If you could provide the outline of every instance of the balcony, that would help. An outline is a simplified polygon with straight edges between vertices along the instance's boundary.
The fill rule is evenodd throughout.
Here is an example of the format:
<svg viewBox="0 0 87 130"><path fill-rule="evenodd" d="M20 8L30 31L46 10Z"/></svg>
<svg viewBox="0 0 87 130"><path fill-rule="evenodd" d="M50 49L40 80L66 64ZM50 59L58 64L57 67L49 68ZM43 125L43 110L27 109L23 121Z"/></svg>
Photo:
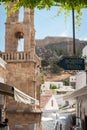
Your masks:
<svg viewBox="0 0 87 130"><path fill-rule="evenodd" d="M30 52L9 52L11 53L7 52L2 52L1 51L0 56L4 61L9 62L19 62L30 61L34 60L32 56L31 58Z"/></svg>

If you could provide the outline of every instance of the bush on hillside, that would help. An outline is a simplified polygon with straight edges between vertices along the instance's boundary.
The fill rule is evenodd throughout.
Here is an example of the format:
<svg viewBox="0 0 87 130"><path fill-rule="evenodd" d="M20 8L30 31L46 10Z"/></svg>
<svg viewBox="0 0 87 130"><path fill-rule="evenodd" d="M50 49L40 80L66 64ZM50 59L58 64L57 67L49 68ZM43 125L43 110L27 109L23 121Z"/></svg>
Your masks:
<svg viewBox="0 0 87 130"><path fill-rule="evenodd" d="M50 84L50 89L57 89L57 86L54 84Z"/></svg>

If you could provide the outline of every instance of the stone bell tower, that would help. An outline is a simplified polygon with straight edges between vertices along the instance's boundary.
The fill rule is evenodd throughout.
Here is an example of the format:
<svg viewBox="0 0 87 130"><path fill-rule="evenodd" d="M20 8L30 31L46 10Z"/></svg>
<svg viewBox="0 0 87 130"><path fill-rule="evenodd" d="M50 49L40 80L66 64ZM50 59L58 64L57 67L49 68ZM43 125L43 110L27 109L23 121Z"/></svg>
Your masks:
<svg viewBox="0 0 87 130"><path fill-rule="evenodd" d="M7 84L15 87L23 92L28 95L34 98L35 99L40 100L40 87L41 83L40 68L40 59L35 53L35 38L34 19L34 10L28 9L24 9L24 17L23 22L19 22L19 10L14 13L10 13L12 14L8 17L7 18L6 24L5 43L5 52L3 52L1 53L1 57L7 62L6 69L7 69L6 82ZM6 105L5 109L6 111L6 115L9 120L9 122L10 130L30 130L35 127L36 129L34 130L40 130L40 127L41 113L39 105L28 105L21 103L16 102L12 97L7 97L6 100ZM18 42L22 39L24 39L23 48L22 52L18 50ZM13 6L13 3L10 5Z"/></svg>
<svg viewBox="0 0 87 130"><path fill-rule="evenodd" d="M19 39L24 38L24 51L31 51L33 54L34 57L35 50L34 52L35 46L35 36L34 21L34 10L26 9L24 9L24 18L23 22L22 22L17 21L19 20L19 11L17 11L13 14L9 15L11 16L7 18L6 27L6 42L5 51L8 52L17 52L18 42Z"/></svg>

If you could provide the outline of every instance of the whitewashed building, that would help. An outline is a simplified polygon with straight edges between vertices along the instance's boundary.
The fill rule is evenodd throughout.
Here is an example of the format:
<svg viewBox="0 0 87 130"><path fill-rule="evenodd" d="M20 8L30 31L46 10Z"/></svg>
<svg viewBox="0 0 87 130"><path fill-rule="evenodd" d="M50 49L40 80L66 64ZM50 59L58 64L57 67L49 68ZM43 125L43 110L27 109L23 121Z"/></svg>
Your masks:
<svg viewBox="0 0 87 130"><path fill-rule="evenodd" d="M83 48L82 53L83 58L84 57L87 57L87 45Z"/></svg>
<svg viewBox="0 0 87 130"><path fill-rule="evenodd" d="M76 76L76 88L77 90L81 88L84 88L82 87L86 85L86 72L84 71L80 72L78 72Z"/></svg>
<svg viewBox="0 0 87 130"><path fill-rule="evenodd" d="M1 57L0 59L0 81L1 83L5 83L6 82L5 80L6 78L5 79L6 75L6 69L5 65L6 67L6 63ZM4 118L4 114L3 113L5 100L4 99L4 95L0 94L0 119L3 119Z"/></svg>
<svg viewBox="0 0 87 130"><path fill-rule="evenodd" d="M76 90L70 94L68 94L65 96L64 97L65 100L70 99L68 100L75 99L76 99L76 117L77 125L79 121L81 127L82 127L83 130L87 130L87 80L86 82L87 75L85 71L81 71L77 73L76 78Z"/></svg>
<svg viewBox="0 0 87 130"><path fill-rule="evenodd" d="M44 95L48 94L46 95L51 94L49 95L55 94L59 94L57 95L61 94L65 94L65 93L74 91L74 89L72 89L72 86L66 86L62 83L64 82L44 82L46 83L42 84L41 89L41 94ZM55 85L57 87L55 89L51 89L50 87L51 85Z"/></svg>
<svg viewBox="0 0 87 130"><path fill-rule="evenodd" d="M40 107L43 112L48 111L57 111L58 109L58 105L56 100L54 96L52 95L41 95L40 100Z"/></svg>
<svg viewBox="0 0 87 130"><path fill-rule="evenodd" d="M56 85L57 88L59 88L63 87L63 82L44 82L44 84L42 84L41 88L44 89L49 90L50 89L50 85Z"/></svg>

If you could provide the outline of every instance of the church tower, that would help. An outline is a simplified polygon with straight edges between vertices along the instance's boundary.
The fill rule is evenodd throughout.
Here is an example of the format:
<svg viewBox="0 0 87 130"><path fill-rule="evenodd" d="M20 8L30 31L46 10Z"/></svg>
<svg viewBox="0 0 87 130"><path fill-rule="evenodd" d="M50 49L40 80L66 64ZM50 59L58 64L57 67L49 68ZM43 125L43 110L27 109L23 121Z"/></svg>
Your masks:
<svg viewBox="0 0 87 130"><path fill-rule="evenodd" d="M7 18L6 22L5 45L5 52L3 52L1 53L1 57L7 62L6 69L7 69L6 82L7 84L15 87L24 93L34 98L35 99L40 100L40 88L41 84L40 65L40 58L36 55L35 50L35 38L34 19L34 10L24 8L26 9L23 10L24 13L24 17L22 22L19 21L19 10L13 13L8 17ZM35 129L36 130L40 130L40 127L41 113L39 105L32 104L28 105L23 103L19 103L15 101L11 98L13 97L6 97L6 115L9 120L9 122L10 130L31 130L31 128ZM22 43L22 50L18 49L20 48L21 41ZM10 5L13 6L13 3Z"/></svg>
<svg viewBox="0 0 87 130"><path fill-rule="evenodd" d="M19 11L16 11L13 15L13 12L8 18L7 16L6 27L6 42L5 51L8 52L17 52L18 46L18 42L20 39L24 39L24 49L25 53L27 51L31 51L33 53L33 57L35 53L34 51L35 47L35 36L34 21L34 10L26 9L24 9L24 17L23 22L19 22Z"/></svg>

